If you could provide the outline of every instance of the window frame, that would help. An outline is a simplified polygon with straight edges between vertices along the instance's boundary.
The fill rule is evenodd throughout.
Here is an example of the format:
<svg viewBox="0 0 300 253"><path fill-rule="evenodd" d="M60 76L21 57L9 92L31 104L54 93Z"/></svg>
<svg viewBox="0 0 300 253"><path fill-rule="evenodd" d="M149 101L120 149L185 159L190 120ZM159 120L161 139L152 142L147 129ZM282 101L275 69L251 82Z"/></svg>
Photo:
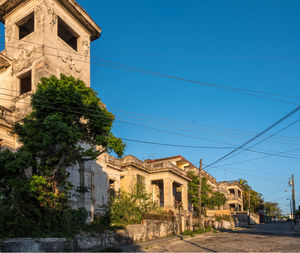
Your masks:
<svg viewBox="0 0 300 253"><path fill-rule="evenodd" d="M32 79L32 70L30 70L26 72L25 73L18 77L19 81L19 96L21 96L30 92L33 90ZM26 77L27 78L30 77L30 90L22 93L22 79L23 81Z"/></svg>
<svg viewBox="0 0 300 253"><path fill-rule="evenodd" d="M21 40L25 38L31 34L35 32L35 13L34 11L32 12L31 13L27 15L19 21L16 24L18 28L18 39ZM24 36L21 37L21 30L22 26L24 26L27 22L31 20L32 18L33 20L33 30Z"/></svg>
<svg viewBox="0 0 300 253"><path fill-rule="evenodd" d="M79 41L80 35L74 31L74 30L64 19L59 16L57 16L57 37L61 40L73 50L76 52L78 52L79 48ZM65 27L76 39L76 47L74 47L65 39L61 36L60 35L60 23L62 23Z"/></svg>

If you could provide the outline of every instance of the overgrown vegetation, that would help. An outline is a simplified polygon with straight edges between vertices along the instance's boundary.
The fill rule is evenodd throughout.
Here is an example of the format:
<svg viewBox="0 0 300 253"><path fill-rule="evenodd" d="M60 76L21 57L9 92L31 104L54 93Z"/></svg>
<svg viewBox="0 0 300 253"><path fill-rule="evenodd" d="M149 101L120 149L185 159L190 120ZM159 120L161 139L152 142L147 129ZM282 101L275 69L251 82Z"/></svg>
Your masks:
<svg viewBox="0 0 300 253"><path fill-rule="evenodd" d="M243 190L243 204L244 210L248 210L249 206L249 201L248 203L249 195L249 190L250 192L250 206L251 212L256 212L260 209L263 208L262 203L263 205L262 194L259 193L253 190L249 185L246 179L240 179L238 180Z"/></svg>
<svg viewBox="0 0 300 253"><path fill-rule="evenodd" d="M207 182L207 179L204 177L202 177L201 199L202 201L202 213L206 213L206 209L212 209L216 207L220 207L224 205L226 201L226 198L224 194L216 191L213 191L211 187ZM199 177L193 171L189 171L191 172L188 172L188 176L192 179L190 183L189 181L188 188L188 196L190 203L192 203L198 213L199 208L198 197L199 181Z"/></svg>
<svg viewBox="0 0 300 253"><path fill-rule="evenodd" d="M248 210L249 206L249 192L250 194L250 206L251 212L257 212L260 210L264 210L267 216L274 217L279 217L282 215L282 211L279 206L278 203L268 202L264 202L264 201L261 194L253 190L246 180L244 179L239 179L239 181L243 189L243 202L244 210Z"/></svg>
<svg viewBox="0 0 300 253"><path fill-rule="evenodd" d="M122 191L115 196L111 199L111 203L109 208L110 212L111 224L119 226L125 226L129 224L139 224L144 218L149 217L151 213L158 214L159 210L156 205L151 198L151 194L146 192L143 186L137 184L131 192L126 192ZM163 215L163 212L160 213Z"/></svg>
<svg viewBox="0 0 300 253"><path fill-rule="evenodd" d="M68 181L69 174L67 168L77 163L82 170L85 161L94 159L103 152L113 151L120 157L123 153L125 146L120 139L115 137L111 132L114 116L104 108L95 92L81 81L62 75L60 79L53 76L49 78L42 78L31 100L32 112L14 125L14 132L22 146L14 153L6 149L0 152L0 237L49 236L67 236L77 233L84 225L88 214L85 209L73 210L68 205L69 192L72 186ZM32 172L25 175L26 168ZM100 150L94 147L101 146Z"/></svg>
<svg viewBox="0 0 300 253"><path fill-rule="evenodd" d="M210 232L215 232L215 230L211 228L213 227L209 226L205 228L196 229L195 231L188 230L184 230L186 231L182 232L182 235L188 235L192 237L193 237L197 234L200 234Z"/></svg>
<svg viewBox="0 0 300 253"><path fill-rule="evenodd" d="M269 202L265 202L264 205L266 215L270 217L280 217L282 214L282 210L280 208L278 203Z"/></svg>

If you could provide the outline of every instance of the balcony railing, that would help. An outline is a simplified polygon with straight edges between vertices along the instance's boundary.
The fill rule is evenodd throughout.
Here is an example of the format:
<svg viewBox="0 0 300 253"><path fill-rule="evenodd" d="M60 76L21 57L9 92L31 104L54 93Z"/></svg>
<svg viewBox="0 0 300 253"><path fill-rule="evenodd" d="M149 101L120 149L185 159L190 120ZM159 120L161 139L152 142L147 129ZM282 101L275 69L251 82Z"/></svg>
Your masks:
<svg viewBox="0 0 300 253"><path fill-rule="evenodd" d="M121 168L119 167L121 167L121 163L120 160L117 159L113 157L109 156L107 157L106 158L106 163L115 167Z"/></svg>
<svg viewBox="0 0 300 253"><path fill-rule="evenodd" d="M185 174L183 175L187 176L187 172L183 169L181 169L170 162L168 161L160 161L160 162L148 164L148 169L151 171L155 171L163 169L169 169L181 174Z"/></svg>

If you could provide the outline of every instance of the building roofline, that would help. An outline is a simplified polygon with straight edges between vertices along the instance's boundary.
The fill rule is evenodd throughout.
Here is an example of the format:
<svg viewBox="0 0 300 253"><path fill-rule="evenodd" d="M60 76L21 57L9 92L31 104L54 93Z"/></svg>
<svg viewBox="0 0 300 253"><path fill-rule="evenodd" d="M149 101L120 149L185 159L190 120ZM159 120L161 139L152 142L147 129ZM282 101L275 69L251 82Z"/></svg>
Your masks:
<svg viewBox="0 0 300 253"><path fill-rule="evenodd" d="M150 163L159 161L164 160L168 160L178 158L180 158L185 161L191 165L195 168L198 169L195 165L182 156L181 155L177 155L175 156L170 157L155 159L153 160L149 159L145 160L145 162L149 162Z"/></svg>
<svg viewBox="0 0 300 253"><path fill-rule="evenodd" d="M87 28L91 35L90 39L92 41L100 37L102 31L100 27L96 24L86 11L74 0L55 0L59 3L67 10L69 11L72 16L80 22L83 26ZM5 22L4 17L8 14L10 13L22 4L24 4L30 1L31 0L0 0L0 20L3 24Z"/></svg>

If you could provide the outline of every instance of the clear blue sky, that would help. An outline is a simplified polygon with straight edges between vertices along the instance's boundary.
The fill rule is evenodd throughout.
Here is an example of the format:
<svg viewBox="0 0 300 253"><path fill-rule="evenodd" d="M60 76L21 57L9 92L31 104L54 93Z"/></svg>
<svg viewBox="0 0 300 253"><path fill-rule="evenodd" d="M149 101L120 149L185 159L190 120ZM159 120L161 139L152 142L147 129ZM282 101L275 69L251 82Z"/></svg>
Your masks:
<svg viewBox="0 0 300 253"><path fill-rule="evenodd" d="M142 0L77 0L103 30L101 38L92 44L92 56L120 63L189 79L240 88L271 92L300 97L300 73L299 69L300 57L300 1L294 0L248 0ZM192 83L96 65L92 65L91 79L93 87L110 110L117 115L113 130L116 135L125 138L148 141L184 145L211 146L238 146L292 110L296 105L271 101L251 96L240 94ZM243 163L230 164L264 156L258 153L245 152L223 161L208 170L218 180L245 178L256 191L263 193L266 201L279 202L283 211L288 212L291 190L284 192L288 187L288 179L293 172L295 176L297 205L300 205L300 123L280 133L286 137L274 137L252 149L265 152L276 153L299 148L286 154L289 158L271 156ZM180 154L197 165L201 157L206 165L214 161L231 150L179 148L127 142L126 154L132 154L141 159L166 157ZM269 133L273 133L299 118L298 112ZM140 127L139 125L181 134L189 136L182 136ZM152 117L142 117L128 114L121 111L146 115ZM283 98L297 104L300 100ZM238 132L227 129L235 129L254 132ZM165 119L194 123L186 124Z"/></svg>

